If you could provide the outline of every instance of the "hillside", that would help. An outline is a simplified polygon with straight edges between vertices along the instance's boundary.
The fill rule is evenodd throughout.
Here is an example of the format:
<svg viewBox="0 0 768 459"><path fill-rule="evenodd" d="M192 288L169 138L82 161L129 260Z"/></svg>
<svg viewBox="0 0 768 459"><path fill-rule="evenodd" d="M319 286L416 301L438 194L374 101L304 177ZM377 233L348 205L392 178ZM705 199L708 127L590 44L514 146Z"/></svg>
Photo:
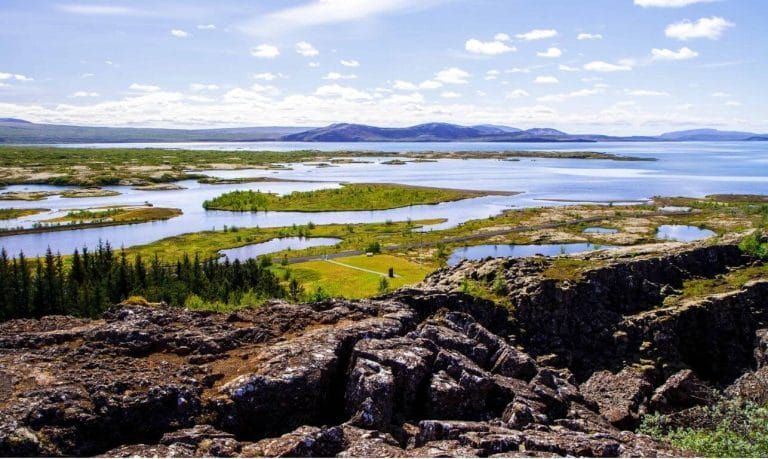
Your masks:
<svg viewBox="0 0 768 459"><path fill-rule="evenodd" d="M645 413L665 413L668 429L716 420L720 409L758 401L766 395L766 280L733 283L729 290L702 291L681 300L680 292L686 285L758 269L734 244L693 244L629 257L605 255L571 259L569 266L580 266L580 276L551 279L553 270L563 271L564 259L502 259L464 263L437 271L415 289L402 290L371 300L331 300L308 304L268 303L259 308L218 315L157 304L114 305L99 321L57 316L0 323L0 384L5 402L0 407L0 456L149 456L426 457L499 455L629 457L679 456L690 453L636 432ZM517 306L512 311L486 299L460 292L467 283L490 286Z"/></svg>

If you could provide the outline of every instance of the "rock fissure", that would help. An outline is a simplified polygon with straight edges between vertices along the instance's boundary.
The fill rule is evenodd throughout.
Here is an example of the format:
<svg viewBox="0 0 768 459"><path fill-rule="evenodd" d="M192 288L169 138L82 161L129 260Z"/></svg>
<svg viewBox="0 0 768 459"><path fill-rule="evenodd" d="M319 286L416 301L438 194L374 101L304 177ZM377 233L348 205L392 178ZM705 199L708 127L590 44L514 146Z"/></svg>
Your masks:
<svg viewBox="0 0 768 459"><path fill-rule="evenodd" d="M581 455L607 457L680 454L675 449L633 432L642 414L654 411L676 414L725 396L767 397L765 318L768 281L750 282L732 292L668 303L689 279L718 275L747 262L733 245L683 247L669 253L603 260L571 280L557 281L541 275L556 260L493 260L440 270L419 286L374 299L293 305L281 301L227 315L200 313L166 307L116 305L99 321L54 317L0 323L0 455L219 456L400 456ZM459 292L463 278L489 283L502 274L513 310Z"/></svg>

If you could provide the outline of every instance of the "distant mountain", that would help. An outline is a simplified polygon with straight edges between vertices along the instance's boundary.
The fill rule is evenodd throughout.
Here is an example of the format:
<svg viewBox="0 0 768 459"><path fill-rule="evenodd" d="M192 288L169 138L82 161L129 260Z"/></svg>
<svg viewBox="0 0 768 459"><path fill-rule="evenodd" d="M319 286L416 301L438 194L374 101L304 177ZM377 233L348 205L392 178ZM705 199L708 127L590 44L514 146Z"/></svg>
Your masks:
<svg viewBox="0 0 768 459"><path fill-rule="evenodd" d="M571 134L552 128L535 128L524 130L503 125L485 124L466 126L447 123L426 123L408 127L390 128L348 123L339 123L319 128L287 127L255 127L202 129L121 128L39 124L16 118L0 118L0 144L112 143L194 142L302 141L311 142L452 142L464 141L485 142L608 142L615 141L634 142L657 141L725 141L732 140L768 141L768 134L700 129L665 133L659 136L636 136L620 137L590 134Z"/></svg>
<svg viewBox="0 0 768 459"><path fill-rule="evenodd" d="M30 143L34 144L69 143L119 143L142 142L201 142L208 141L231 142L278 140L285 135L305 131L306 127L255 127L189 130L183 129L133 128L94 127L45 124L37 124L15 118L0 118L0 144L21 144Z"/></svg>
<svg viewBox="0 0 768 459"><path fill-rule="evenodd" d="M33 124L30 122L25 120L14 118L0 118L0 124Z"/></svg>
<svg viewBox="0 0 768 459"><path fill-rule="evenodd" d="M304 141L313 142L318 141L351 142L365 141L372 142L402 141L415 142L431 142L469 141L492 142L589 142L594 141L583 136L575 136L553 129L539 128L523 131L519 129L493 125L463 126L445 123L430 123L401 128L386 128L357 124L342 123L285 136L280 140L291 141Z"/></svg>
<svg viewBox="0 0 768 459"><path fill-rule="evenodd" d="M686 141L735 141L748 140L759 135L757 134L748 132L730 131L722 131L715 129L696 129L692 130L688 130L665 133L658 137L663 140Z"/></svg>
<svg viewBox="0 0 768 459"><path fill-rule="evenodd" d="M523 131L533 136L565 136L569 135L564 132L555 129L549 128L534 128Z"/></svg>
<svg viewBox="0 0 768 459"><path fill-rule="evenodd" d="M510 133L519 132L523 130L517 128L506 126L501 125L485 124L475 125L470 127L477 129L488 134L493 134Z"/></svg>
<svg viewBox="0 0 768 459"><path fill-rule="evenodd" d="M288 141L324 141L343 142L366 141L452 141L481 138L488 135L487 130L444 123L430 123L402 128L386 128L357 124L339 123L325 127L285 136L281 139Z"/></svg>

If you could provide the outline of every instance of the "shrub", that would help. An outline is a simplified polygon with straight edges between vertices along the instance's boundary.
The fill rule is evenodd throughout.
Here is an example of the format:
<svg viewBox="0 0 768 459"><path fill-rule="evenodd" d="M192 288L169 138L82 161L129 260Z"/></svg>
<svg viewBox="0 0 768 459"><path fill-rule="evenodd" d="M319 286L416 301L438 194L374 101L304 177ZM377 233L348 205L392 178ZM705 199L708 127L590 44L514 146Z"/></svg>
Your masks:
<svg viewBox="0 0 768 459"><path fill-rule="evenodd" d="M381 246L379 242L375 241L371 243L366 247L366 252L376 254L381 253Z"/></svg>
<svg viewBox="0 0 768 459"><path fill-rule="evenodd" d="M757 258L768 259L768 244L762 230L757 230L750 235L744 238L739 245L740 250L746 254Z"/></svg>
<svg viewBox="0 0 768 459"><path fill-rule="evenodd" d="M723 402L714 406L695 408L694 427L685 427L669 425L669 418L662 415L651 415L644 417L639 431L660 440L666 441L679 448L705 457L768 457L768 407L750 402L736 401Z"/></svg>
<svg viewBox="0 0 768 459"><path fill-rule="evenodd" d="M148 306L149 302L142 296L137 295L133 295L129 297L124 301L123 302L124 304L133 305Z"/></svg>

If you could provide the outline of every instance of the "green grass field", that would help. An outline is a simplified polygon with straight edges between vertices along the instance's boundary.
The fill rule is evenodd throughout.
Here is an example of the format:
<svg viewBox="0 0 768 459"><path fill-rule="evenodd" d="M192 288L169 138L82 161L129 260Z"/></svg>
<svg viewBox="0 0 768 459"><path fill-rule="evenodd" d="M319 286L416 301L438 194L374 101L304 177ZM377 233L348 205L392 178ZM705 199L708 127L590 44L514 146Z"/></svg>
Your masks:
<svg viewBox="0 0 768 459"><path fill-rule="evenodd" d="M383 276L326 261L312 261L288 266L275 266L271 268L281 277L285 276L286 270L303 285L308 294L320 287L332 297L359 298L369 297L380 293L380 283ZM341 258L332 261L355 267L386 274L389 268L393 268L397 278L387 278L389 290L420 282L428 274L436 269L436 265L415 263L403 257L384 254L368 257L364 255Z"/></svg>

